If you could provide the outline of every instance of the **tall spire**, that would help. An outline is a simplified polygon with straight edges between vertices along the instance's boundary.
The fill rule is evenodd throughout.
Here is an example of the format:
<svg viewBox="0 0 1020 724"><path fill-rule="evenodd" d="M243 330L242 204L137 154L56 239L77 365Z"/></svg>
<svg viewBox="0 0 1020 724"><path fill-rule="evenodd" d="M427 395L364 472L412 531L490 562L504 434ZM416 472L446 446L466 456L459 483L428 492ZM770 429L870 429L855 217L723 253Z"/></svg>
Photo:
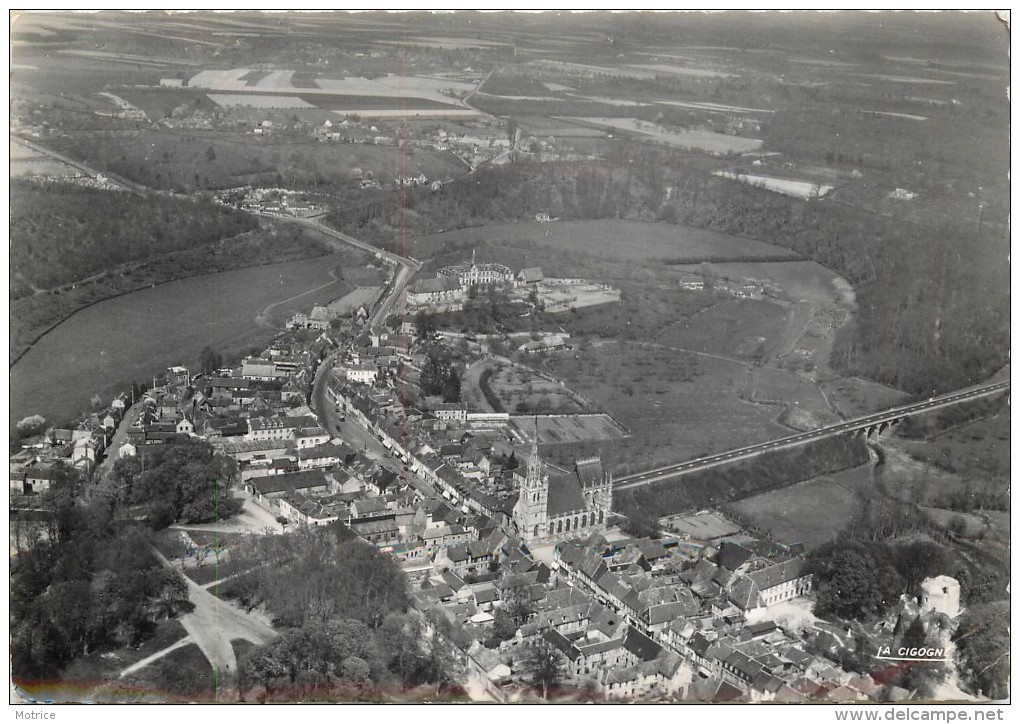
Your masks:
<svg viewBox="0 0 1020 724"><path fill-rule="evenodd" d="M535 429L531 449L531 453L528 464L528 477L529 481L539 481L541 478L541 464L538 449L538 419L535 415L534 422Z"/></svg>
<svg viewBox="0 0 1020 724"><path fill-rule="evenodd" d="M476 256L476 249L472 249L472 266L475 266L476 262L475 258Z"/></svg>

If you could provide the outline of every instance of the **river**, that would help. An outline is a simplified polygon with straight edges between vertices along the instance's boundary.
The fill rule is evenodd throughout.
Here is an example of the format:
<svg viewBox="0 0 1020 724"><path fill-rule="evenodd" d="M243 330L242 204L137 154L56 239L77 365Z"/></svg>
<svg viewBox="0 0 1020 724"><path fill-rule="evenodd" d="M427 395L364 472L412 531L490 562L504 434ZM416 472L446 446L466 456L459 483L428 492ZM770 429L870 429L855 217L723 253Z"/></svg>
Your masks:
<svg viewBox="0 0 1020 724"><path fill-rule="evenodd" d="M30 414L40 414L53 424L70 421L86 410L97 393L105 405L133 380L148 380L172 364L192 365L205 345L223 351L237 350L268 342L285 319L296 310L308 310L312 304L341 296L351 285L334 281L330 273L340 261L340 256L328 256L206 275L162 284L101 302L76 313L43 337L10 369L11 401L9 415L12 423ZM290 299L272 310L268 325L262 315L267 306Z"/></svg>

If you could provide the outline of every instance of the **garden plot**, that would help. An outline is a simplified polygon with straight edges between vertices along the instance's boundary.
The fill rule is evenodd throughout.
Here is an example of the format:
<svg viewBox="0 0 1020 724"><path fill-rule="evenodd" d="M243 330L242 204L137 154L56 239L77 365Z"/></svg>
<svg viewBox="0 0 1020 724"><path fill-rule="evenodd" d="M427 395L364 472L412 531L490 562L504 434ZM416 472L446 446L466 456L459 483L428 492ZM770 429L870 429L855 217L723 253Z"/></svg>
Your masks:
<svg viewBox="0 0 1020 724"><path fill-rule="evenodd" d="M316 106L296 96L291 96L240 94L208 94L209 99L221 107L247 107L261 109L312 109Z"/></svg>

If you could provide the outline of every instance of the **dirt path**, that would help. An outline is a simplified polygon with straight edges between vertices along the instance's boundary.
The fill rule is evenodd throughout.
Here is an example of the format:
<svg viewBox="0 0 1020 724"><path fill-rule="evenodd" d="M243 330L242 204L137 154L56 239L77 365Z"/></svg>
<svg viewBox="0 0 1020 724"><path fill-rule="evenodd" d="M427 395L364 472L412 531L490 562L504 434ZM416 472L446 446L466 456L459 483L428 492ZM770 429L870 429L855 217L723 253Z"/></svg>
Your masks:
<svg viewBox="0 0 1020 724"><path fill-rule="evenodd" d="M257 618L214 596L198 584L185 577L189 599L195 606L193 611L181 617L180 621L194 643L196 643L213 668L217 702L233 702L239 699L237 660L230 642L235 639L243 639L257 645L263 645L272 641L279 635L272 627ZM153 550L163 565L172 570L177 570L157 549Z"/></svg>
<svg viewBox="0 0 1020 724"><path fill-rule="evenodd" d="M192 636L188 635L171 645L146 657L122 670L117 677L123 677L143 668L167 655L173 651L184 646L194 643Z"/></svg>

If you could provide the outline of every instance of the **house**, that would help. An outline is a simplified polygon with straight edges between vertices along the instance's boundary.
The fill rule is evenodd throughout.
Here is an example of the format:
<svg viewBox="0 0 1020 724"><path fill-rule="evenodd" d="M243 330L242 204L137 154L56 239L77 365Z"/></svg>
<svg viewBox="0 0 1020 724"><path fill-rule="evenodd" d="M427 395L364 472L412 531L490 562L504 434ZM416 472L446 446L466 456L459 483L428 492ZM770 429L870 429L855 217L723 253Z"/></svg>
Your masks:
<svg viewBox="0 0 1020 724"><path fill-rule="evenodd" d="M455 276L442 276L431 279L417 280L407 292L407 302L412 305L420 305L443 301L458 300L465 296L460 280Z"/></svg>
<svg viewBox="0 0 1020 724"><path fill-rule="evenodd" d="M280 513L289 520L305 526L317 526L326 525L339 519L338 511L324 506L316 500L294 490L289 490L277 499Z"/></svg>
<svg viewBox="0 0 1020 724"><path fill-rule="evenodd" d="M177 434L183 434L192 435L194 432L194 424L185 416L177 423L176 430Z"/></svg>
<svg viewBox="0 0 1020 724"><path fill-rule="evenodd" d="M288 491L296 491L304 493L313 492L329 492L330 484L325 474L319 470L308 470L298 472L264 476L252 478L245 482L244 488L256 501L272 509L279 507L275 501Z"/></svg>
<svg viewBox="0 0 1020 724"><path fill-rule="evenodd" d="M12 476L11 483L11 492L27 495L42 493L48 491L53 483L58 480L59 472L52 466L40 466L27 466L22 476Z"/></svg>
<svg viewBox="0 0 1020 724"><path fill-rule="evenodd" d="M703 291L705 288L704 278L700 276L692 274L681 274L679 281L679 287L684 290L691 291Z"/></svg>
<svg viewBox="0 0 1020 724"><path fill-rule="evenodd" d="M297 449L298 465L299 469L303 470L317 468L325 468L340 464L345 461L349 452L341 446L330 444L321 444L311 447L305 447Z"/></svg>
<svg viewBox="0 0 1020 724"><path fill-rule="evenodd" d="M346 377L349 381L364 384L374 384L378 376L378 366L374 364L357 364L345 367L345 373Z"/></svg>
<svg viewBox="0 0 1020 724"><path fill-rule="evenodd" d="M741 611L747 611L772 606L808 593L812 590L812 577L804 572L804 558L797 557L769 565L733 578L728 587L727 596Z"/></svg>
<svg viewBox="0 0 1020 724"><path fill-rule="evenodd" d="M248 431L245 437L249 440L279 440L292 438L298 429L309 427L315 427L316 421L311 416L300 416L298 417L253 417L248 419Z"/></svg>
<svg viewBox="0 0 1020 724"><path fill-rule="evenodd" d="M351 515L355 518L370 518L389 515L392 514L385 501L378 498L366 498L355 500L350 507Z"/></svg>
<svg viewBox="0 0 1020 724"><path fill-rule="evenodd" d="M444 403L437 406L433 411L438 420L451 421L466 422L467 418L467 408L463 404L457 403Z"/></svg>
<svg viewBox="0 0 1020 724"><path fill-rule="evenodd" d="M331 437L320 427L305 427L296 432L296 444L298 449L310 448L328 443Z"/></svg>
<svg viewBox="0 0 1020 724"><path fill-rule="evenodd" d="M351 523L350 528L356 533L367 541L378 545L382 545L399 542L399 531L393 515L360 522Z"/></svg>
<svg viewBox="0 0 1020 724"><path fill-rule="evenodd" d="M544 277L541 267L529 267L521 270L517 276L518 280L523 284L536 284L542 281Z"/></svg>

